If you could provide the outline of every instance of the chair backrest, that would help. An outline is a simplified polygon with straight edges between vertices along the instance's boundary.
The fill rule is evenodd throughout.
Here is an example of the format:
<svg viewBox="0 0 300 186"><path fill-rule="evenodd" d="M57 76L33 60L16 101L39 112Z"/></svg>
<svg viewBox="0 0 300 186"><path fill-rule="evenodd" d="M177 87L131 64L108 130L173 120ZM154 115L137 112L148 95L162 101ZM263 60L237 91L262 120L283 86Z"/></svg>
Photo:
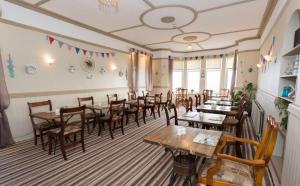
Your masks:
<svg viewBox="0 0 300 186"><path fill-rule="evenodd" d="M260 142L259 146L258 146L254 156L254 160L261 159L265 160L265 162L267 165L272 155L276 142L278 130L279 127L277 122L276 122L274 117L270 116L268 116L267 119L263 133L261 142Z"/></svg>
<svg viewBox="0 0 300 186"><path fill-rule="evenodd" d="M154 95L155 103L160 103L162 100L162 93L158 94L156 94Z"/></svg>
<svg viewBox="0 0 300 186"><path fill-rule="evenodd" d="M167 125L170 125L170 120L174 118L175 120L175 125L178 125L177 112L175 104L171 103L173 104L167 105L169 106L164 106L165 113L166 115ZM173 109L174 115L170 117L169 112L172 112Z"/></svg>
<svg viewBox="0 0 300 186"><path fill-rule="evenodd" d="M193 107L192 109L193 105L193 101L192 97L189 97L189 98L185 100L185 104L186 112L191 111L193 111Z"/></svg>
<svg viewBox="0 0 300 186"><path fill-rule="evenodd" d="M91 97L85 97L79 98L81 97L76 98L78 99L78 103L80 107L81 106L85 104L83 103L90 102L87 104L89 104L93 105L94 103L94 101L93 96L89 96Z"/></svg>
<svg viewBox="0 0 300 186"><path fill-rule="evenodd" d="M125 105L126 99L122 99L124 100L111 101L110 103L110 107L109 111L110 113L110 117L111 119L116 116L121 116L123 119L125 109Z"/></svg>
<svg viewBox="0 0 300 186"><path fill-rule="evenodd" d="M49 107L49 111L52 111L52 104L51 100L46 100L48 101L33 102L29 102L27 103L28 105L30 116L33 112L33 108L40 107L50 106Z"/></svg>
<svg viewBox="0 0 300 186"><path fill-rule="evenodd" d="M220 95L226 97L230 96L229 95L229 89L221 89L220 91Z"/></svg>
<svg viewBox="0 0 300 186"><path fill-rule="evenodd" d="M138 96L137 98L137 102L138 106L141 105L145 105L145 98L147 97L142 96Z"/></svg>
<svg viewBox="0 0 300 186"><path fill-rule="evenodd" d="M107 94L107 99L109 105L111 101L117 101L118 100L118 96L115 92L115 94L109 94L111 95Z"/></svg>
<svg viewBox="0 0 300 186"><path fill-rule="evenodd" d="M169 90L167 94L167 102L168 100L171 104L172 102L172 95L173 93Z"/></svg>
<svg viewBox="0 0 300 186"><path fill-rule="evenodd" d="M82 106L70 108L61 108L60 111L60 118L61 122L60 123L61 129L60 134L64 134L64 129L69 125L74 125L80 123L80 124L82 131L84 130L85 118L85 105ZM70 118L73 118L77 116L80 116L80 120L78 123L78 120L75 121ZM71 116L69 117L65 117L66 115Z"/></svg>
<svg viewBox="0 0 300 186"><path fill-rule="evenodd" d="M195 97L195 106L197 107L201 105L201 95L200 94L196 94Z"/></svg>
<svg viewBox="0 0 300 186"><path fill-rule="evenodd" d="M246 118L247 120L248 114L247 113L243 113L245 112L243 111L242 115L239 120L239 122L236 129L236 136L241 138L242 136L241 135L243 130L243 126L245 122Z"/></svg>
<svg viewBox="0 0 300 186"><path fill-rule="evenodd" d="M135 91L132 91L128 92L128 100L136 100L136 92Z"/></svg>

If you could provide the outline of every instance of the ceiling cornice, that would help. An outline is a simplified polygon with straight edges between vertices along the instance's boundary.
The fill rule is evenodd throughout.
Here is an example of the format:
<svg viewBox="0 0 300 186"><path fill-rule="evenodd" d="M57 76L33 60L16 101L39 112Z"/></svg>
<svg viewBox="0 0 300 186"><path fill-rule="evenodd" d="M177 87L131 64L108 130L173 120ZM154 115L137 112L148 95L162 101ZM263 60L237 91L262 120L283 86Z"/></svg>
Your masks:
<svg viewBox="0 0 300 186"><path fill-rule="evenodd" d="M8 0L4 0L6 1L17 5L34 11L44 14L49 16L60 20L66 22L79 26L98 33L101 34L105 35L109 37L114 38L118 40L123 41L128 43L151 51L151 49L142 45L115 35L109 33L99 29L85 24L74 20L56 13L54 13L45 9L40 7L36 7L28 3L22 1Z"/></svg>
<svg viewBox="0 0 300 186"><path fill-rule="evenodd" d="M38 7L42 5L43 4L44 4L48 2L52 0L40 0L40 1L34 4L34 6Z"/></svg>
<svg viewBox="0 0 300 186"><path fill-rule="evenodd" d="M257 36L259 36L260 37L264 31L265 28L268 23L273 12L275 8L278 1L279 0L269 0L267 6L267 7L264 13L262 20L260 24L260 28L261 28L259 31Z"/></svg>

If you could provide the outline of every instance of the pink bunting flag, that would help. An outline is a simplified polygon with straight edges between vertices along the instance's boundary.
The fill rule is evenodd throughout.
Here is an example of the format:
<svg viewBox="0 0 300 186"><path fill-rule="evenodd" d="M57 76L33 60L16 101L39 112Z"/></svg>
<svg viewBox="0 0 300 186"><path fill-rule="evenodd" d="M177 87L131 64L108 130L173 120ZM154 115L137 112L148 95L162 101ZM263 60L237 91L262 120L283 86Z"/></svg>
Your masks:
<svg viewBox="0 0 300 186"><path fill-rule="evenodd" d="M101 54L101 55L104 59L104 55L106 54L102 53Z"/></svg>
<svg viewBox="0 0 300 186"><path fill-rule="evenodd" d="M85 56L87 52L87 50L86 49L82 49L82 50L84 54Z"/></svg>
<svg viewBox="0 0 300 186"><path fill-rule="evenodd" d="M106 53L106 55L109 59L110 54L111 53Z"/></svg>
<svg viewBox="0 0 300 186"><path fill-rule="evenodd" d="M70 45L68 45L68 50L71 51L72 50L72 46Z"/></svg>
<svg viewBox="0 0 300 186"><path fill-rule="evenodd" d="M49 36L48 38L51 45L53 43L55 39L53 37Z"/></svg>
<svg viewBox="0 0 300 186"><path fill-rule="evenodd" d="M99 52L95 52L96 57L100 56L99 55Z"/></svg>

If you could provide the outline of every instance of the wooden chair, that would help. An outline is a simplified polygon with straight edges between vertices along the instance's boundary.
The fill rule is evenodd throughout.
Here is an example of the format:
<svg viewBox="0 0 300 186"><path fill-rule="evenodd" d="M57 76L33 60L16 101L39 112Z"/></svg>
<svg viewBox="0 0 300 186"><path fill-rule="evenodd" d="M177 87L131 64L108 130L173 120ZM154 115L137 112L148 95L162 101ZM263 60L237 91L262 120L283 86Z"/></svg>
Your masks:
<svg viewBox="0 0 300 186"><path fill-rule="evenodd" d="M107 94L107 100L109 105L111 101L117 101L118 99L118 95L116 94Z"/></svg>
<svg viewBox="0 0 300 186"><path fill-rule="evenodd" d="M99 118L99 124L100 125L100 123L107 123L108 125L109 130L111 138L114 139L113 132L114 129L121 128L123 136L124 134L124 128L123 123L125 111L125 103L126 99L124 99L122 100L114 101L110 101L110 104L109 113L105 116ZM101 130L100 126L99 125L99 130L98 135L99 136L101 132ZM117 126L116 128L116 124L119 124L118 128Z"/></svg>
<svg viewBox="0 0 300 186"><path fill-rule="evenodd" d="M196 108L201 105L201 95L200 94L196 94L195 97L195 106Z"/></svg>
<svg viewBox="0 0 300 186"><path fill-rule="evenodd" d="M128 92L128 100L136 100L137 96L136 97L136 92L135 91L132 91Z"/></svg>
<svg viewBox="0 0 300 186"><path fill-rule="evenodd" d="M220 91L220 95L223 97L228 97L229 95L229 91L230 93L229 89L221 89Z"/></svg>
<svg viewBox="0 0 300 186"><path fill-rule="evenodd" d="M144 110L142 111L147 112L145 111L150 110L151 114L149 115L153 115L154 119L156 119L155 112L155 102L153 102L153 97L151 96L146 95L144 98L145 99L144 104L145 104L144 106Z"/></svg>
<svg viewBox="0 0 300 186"><path fill-rule="evenodd" d="M44 140L43 136L46 134L46 131L52 128L51 122L47 121L39 122L35 121L37 120L32 116L33 112L33 108L48 107L48 111L52 112L52 105L51 100L47 100L49 101L33 102L29 102L27 103L29 108L29 116L32 124L34 135L34 144L37 145L37 138L40 137L41 141L42 148L44 151L45 147Z"/></svg>
<svg viewBox="0 0 300 186"><path fill-rule="evenodd" d="M191 111L192 113L193 109L193 101L192 97L189 97L189 98L185 100L185 104L186 112Z"/></svg>
<svg viewBox="0 0 300 186"><path fill-rule="evenodd" d="M94 129L97 121L97 114L95 110L93 109L89 109L90 112L85 112L86 116L85 114L86 123L85 124L87 128L87 129L89 135L91 133L89 125L90 125L92 122L93 126ZM77 97L79 106L86 105L84 104L94 105L94 101L93 96L89 96L91 97L86 97L78 98Z"/></svg>
<svg viewBox="0 0 300 186"><path fill-rule="evenodd" d="M145 97L141 96L139 96L137 97L137 101L139 105L138 108L140 113L141 111L143 114L143 119L145 125L146 123L146 118L145 120L146 116L145 101Z"/></svg>
<svg viewBox="0 0 300 186"><path fill-rule="evenodd" d="M158 94L155 94L154 97L154 102L155 106L157 109L158 116L160 117L160 111L162 99L162 93Z"/></svg>
<svg viewBox="0 0 300 186"><path fill-rule="evenodd" d="M163 110L165 106L166 106L172 103L172 92L169 90L167 94L167 96L166 100L163 101L162 99L160 103L161 110Z"/></svg>
<svg viewBox="0 0 300 186"><path fill-rule="evenodd" d="M136 104L131 104L130 107L129 107L125 109L126 121L126 125L128 125L129 117L131 115L135 115L135 120L139 128L140 124L139 126L138 116L140 111L140 105L138 100Z"/></svg>
<svg viewBox="0 0 300 186"><path fill-rule="evenodd" d="M175 102L176 106L179 106L179 104L185 104L185 100L188 99L187 92L188 94L188 90L187 89L179 88L180 89L176 89L176 97Z"/></svg>
<svg viewBox="0 0 300 186"><path fill-rule="evenodd" d="M62 108L60 109L60 113L61 127L59 128L52 129L47 132L49 143L49 155L51 155L52 151L52 140L54 140L58 138L60 143L60 146L64 160L67 160L67 158L65 150L68 148L76 146L77 144L81 144L82 148L82 151L85 152L84 141L84 134L85 112L85 106L79 106L81 107L67 108ZM66 115L70 115L71 113L72 117L77 116L75 115L80 115L81 120L79 122L77 121L71 121L70 117L66 119L65 118ZM80 133L81 138L77 141L76 134ZM73 141L71 141L68 137L73 135ZM71 143L68 143L64 140L69 139Z"/></svg>
<svg viewBox="0 0 300 186"><path fill-rule="evenodd" d="M177 112L175 104L171 103L173 104L167 105L169 106L164 106L165 114L166 114L167 126L170 125L170 120L174 118L175 122L175 125L178 125ZM170 111L171 113L173 109L174 115L170 117Z"/></svg>
<svg viewBox="0 0 300 186"><path fill-rule="evenodd" d="M203 167L201 175L198 179L198 185L205 184L211 186L226 186L249 185L262 186L262 181L265 171L265 170L272 155L276 142L278 130L278 125L273 117L268 116L261 142L256 141L248 139L241 138L230 136L225 135L222 140L222 143L218 147L216 151L216 160L211 160L206 162ZM249 144L257 147L253 160L249 160L240 158L234 156L218 153L223 149L225 145L233 142L237 142Z"/></svg>

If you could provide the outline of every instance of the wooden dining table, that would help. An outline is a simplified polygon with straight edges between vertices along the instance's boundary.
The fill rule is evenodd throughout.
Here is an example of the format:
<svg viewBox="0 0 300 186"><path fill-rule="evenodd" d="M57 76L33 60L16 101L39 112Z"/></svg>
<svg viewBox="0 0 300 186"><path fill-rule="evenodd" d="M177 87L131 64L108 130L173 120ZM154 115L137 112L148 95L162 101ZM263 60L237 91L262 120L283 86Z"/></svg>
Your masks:
<svg viewBox="0 0 300 186"><path fill-rule="evenodd" d="M223 123L226 117L226 115L222 114L209 113L199 112L187 112L178 117L178 120L181 121L185 121L193 123L199 123L211 126L213 126L217 127L222 126Z"/></svg>
<svg viewBox="0 0 300 186"><path fill-rule="evenodd" d="M226 106L210 105L201 105L196 108L196 110L199 112L206 112L210 113L223 114L227 115L228 114L232 111L231 106Z"/></svg>
<svg viewBox="0 0 300 186"><path fill-rule="evenodd" d="M216 149L216 146L222 136L222 131L207 130L203 129L180 126L171 125L162 128L157 131L152 132L143 137L143 141L152 144L158 145L172 150L176 150L188 152L190 154L210 158L213 156ZM195 142L194 140L197 136L201 134L211 138L215 141L215 145L210 145L203 143Z"/></svg>
<svg viewBox="0 0 300 186"><path fill-rule="evenodd" d="M210 105L214 105L227 106L232 106L232 102L230 101L223 101L211 100L207 100L204 104Z"/></svg>

